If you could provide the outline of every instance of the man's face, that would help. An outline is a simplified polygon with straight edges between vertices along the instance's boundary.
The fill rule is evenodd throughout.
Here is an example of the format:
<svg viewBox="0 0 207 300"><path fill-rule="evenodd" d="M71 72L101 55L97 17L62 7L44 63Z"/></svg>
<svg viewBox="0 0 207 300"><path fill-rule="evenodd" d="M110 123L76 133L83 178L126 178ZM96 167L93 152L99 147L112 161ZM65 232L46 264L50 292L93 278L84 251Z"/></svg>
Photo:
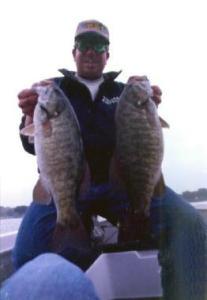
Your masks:
<svg viewBox="0 0 207 300"><path fill-rule="evenodd" d="M84 78L89 79L97 79L101 77L103 71L109 56L108 47L106 43L103 39L96 37L92 36L82 36L84 37L80 37L78 41L76 41L75 47L73 50L73 56L76 64L77 70L78 75Z"/></svg>

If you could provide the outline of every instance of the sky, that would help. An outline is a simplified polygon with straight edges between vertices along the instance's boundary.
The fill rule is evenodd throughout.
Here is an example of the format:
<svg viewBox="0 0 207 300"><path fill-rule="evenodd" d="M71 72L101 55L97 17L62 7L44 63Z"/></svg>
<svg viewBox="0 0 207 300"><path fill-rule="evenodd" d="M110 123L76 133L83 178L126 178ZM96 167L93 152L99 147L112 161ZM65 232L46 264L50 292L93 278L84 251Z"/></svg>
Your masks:
<svg viewBox="0 0 207 300"><path fill-rule="evenodd" d="M162 168L167 185L179 193L188 190L196 190L202 187L207 187L207 141L206 137L207 121L206 113L207 109L207 82L206 78L207 62L207 55L206 32L207 24L205 0L138 0L118 1L107 0L103 1L85 0L70 1L66 0L8 0L0 3L1 54L0 59L1 98L0 123L1 132L0 163L0 205L6 206L29 205L32 199L32 189L37 178L36 158L24 151L20 143L18 126L22 115L17 103L17 95L22 89L30 87L34 82L55 76L59 76L58 69L63 67L75 71L75 65L71 54L77 22L87 19L98 19L108 26L111 40L110 57L105 71L116 71L123 70L118 80L126 82L130 75L146 75L152 84L159 85L163 92L162 103L159 107L159 113L170 125L170 129L164 129L165 151Z"/></svg>

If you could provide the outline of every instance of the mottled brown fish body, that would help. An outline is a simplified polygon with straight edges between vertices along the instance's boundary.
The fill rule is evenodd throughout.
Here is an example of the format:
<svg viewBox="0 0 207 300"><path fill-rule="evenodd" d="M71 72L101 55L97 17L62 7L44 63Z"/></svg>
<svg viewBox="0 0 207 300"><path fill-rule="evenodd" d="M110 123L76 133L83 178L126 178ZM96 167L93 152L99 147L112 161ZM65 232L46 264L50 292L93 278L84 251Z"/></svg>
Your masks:
<svg viewBox="0 0 207 300"><path fill-rule="evenodd" d="M128 84L121 95L119 103L118 103L115 117L116 127L116 154L121 171L126 187L132 208L137 213L148 213L150 202L155 186L161 175L161 165L163 157L163 141L162 130L156 107L149 94L143 90L143 86L138 83L132 84Z"/></svg>
<svg viewBox="0 0 207 300"><path fill-rule="evenodd" d="M69 225L71 228L76 226L79 219L75 207L75 201L83 170L83 165L84 161L83 154L83 148L80 130L76 116L70 103L61 90L54 85L38 90L39 94L38 104L36 106L34 114L35 138L34 136L35 145L35 149L41 180L43 185L54 200L57 210L57 223L64 226Z"/></svg>

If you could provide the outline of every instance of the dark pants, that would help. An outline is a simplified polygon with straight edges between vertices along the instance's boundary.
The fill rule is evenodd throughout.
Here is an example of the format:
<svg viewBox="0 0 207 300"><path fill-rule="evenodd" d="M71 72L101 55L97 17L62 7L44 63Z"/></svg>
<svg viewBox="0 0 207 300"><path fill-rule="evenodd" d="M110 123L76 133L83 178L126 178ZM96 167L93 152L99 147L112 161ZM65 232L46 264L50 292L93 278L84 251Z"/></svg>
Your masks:
<svg viewBox="0 0 207 300"><path fill-rule="evenodd" d="M162 270L161 276L163 289L163 294L165 299L176 300L202 300L207 299L207 229L200 215L190 204L185 201L170 189L166 188L165 195L161 198L152 199L150 210L151 233L157 238L157 243L159 246L159 253L158 257ZM13 253L14 267L19 268L25 263L42 253L50 251L49 247L56 221L56 210L53 203L47 206L32 203L25 216L20 227ZM127 199L125 195L118 194L113 191L108 184L94 187L93 186L85 198L79 201L77 207L80 212L88 214L95 213L102 215L113 221L120 217L124 209L127 205ZM72 245L67 245L61 255L78 265L84 269L95 258L89 249L78 249Z"/></svg>

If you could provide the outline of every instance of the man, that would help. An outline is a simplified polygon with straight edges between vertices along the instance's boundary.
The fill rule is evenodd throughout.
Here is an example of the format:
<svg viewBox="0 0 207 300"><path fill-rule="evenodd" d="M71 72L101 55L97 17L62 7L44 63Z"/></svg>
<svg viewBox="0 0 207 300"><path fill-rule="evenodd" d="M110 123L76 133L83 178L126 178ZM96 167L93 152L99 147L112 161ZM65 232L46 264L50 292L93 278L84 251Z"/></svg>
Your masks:
<svg viewBox="0 0 207 300"><path fill-rule="evenodd" d="M64 69L60 70L63 76L53 79L69 98L78 118L81 128L86 158L89 165L91 180L91 187L88 193L81 199L77 199L77 208L88 231L91 229L90 215L95 214L102 215L113 223L119 221L128 203L127 196L114 190L109 183L109 167L115 144L114 112L120 95L124 89L124 84L113 80L120 74L115 72L102 73L109 57L109 33L106 26L96 20L89 20L80 23L77 28L74 48L72 53L77 67L77 72L71 72ZM159 246L159 259L162 269L162 278L163 292L165 299L205 299L206 285L206 228L201 218L193 208L166 186L164 196L160 198L153 198L151 202L150 213L151 233L157 241ZM49 205L41 205L33 201L26 214L18 234L14 254L14 261L17 268L37 255L51 250L49 246L56 221L56 212L53 202ZM76 234L75 232L60 254L85 269L94 258L87 244L76 247ZM21 128L32 122L33 113L37 100L37 94L30 88L19 93L19 105L24 115L21 124ZM30 153L34 154L34 147L26 137L21 136L23 147ZM161 93L160 88L153 86L153 98L156 104L161 103ZM48 84L47 80L39 84Z"/></svg>

